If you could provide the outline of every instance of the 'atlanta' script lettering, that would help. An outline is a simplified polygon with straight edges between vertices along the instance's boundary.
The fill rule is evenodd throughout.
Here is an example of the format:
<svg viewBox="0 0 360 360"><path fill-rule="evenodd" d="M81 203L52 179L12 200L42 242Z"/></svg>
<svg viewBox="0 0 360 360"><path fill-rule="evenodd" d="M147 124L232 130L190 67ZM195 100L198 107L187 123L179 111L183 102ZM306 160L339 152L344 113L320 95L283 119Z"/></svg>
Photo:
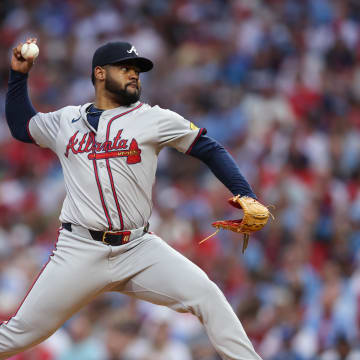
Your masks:
<svg viewBox="0 0 360 360"><path fill-rule="evenodd" d="M135 139L131 140L130 146L128 146L128 139L122 139L121 136L123 130L121 129L112 140L107 140L102 143L95 141L94 133L89 132L79 136L79 131L76 131L69 139L64 156L68 157L70 152L76 155L82 153L89 153L88 158L92 160L101 159L105 159L117 157L127 157L127 163L132 164L140 162L141 158L140 156L141 152Z"/></svg>

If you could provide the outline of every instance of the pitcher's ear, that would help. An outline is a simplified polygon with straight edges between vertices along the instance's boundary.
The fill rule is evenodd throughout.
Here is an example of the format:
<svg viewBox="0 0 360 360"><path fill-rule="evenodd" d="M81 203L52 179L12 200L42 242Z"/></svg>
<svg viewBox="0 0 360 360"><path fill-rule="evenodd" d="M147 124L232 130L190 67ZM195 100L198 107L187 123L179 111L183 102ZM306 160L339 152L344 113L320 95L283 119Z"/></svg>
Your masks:
<svg viewBox="0 0 360 360"><path fill-rule="evenodd" d="M93 74L94 80L95 82L95 79L102 81L105 79L106 75L106 73L105 68L104 68L100 66L96 66L94 69Z"/></svg>

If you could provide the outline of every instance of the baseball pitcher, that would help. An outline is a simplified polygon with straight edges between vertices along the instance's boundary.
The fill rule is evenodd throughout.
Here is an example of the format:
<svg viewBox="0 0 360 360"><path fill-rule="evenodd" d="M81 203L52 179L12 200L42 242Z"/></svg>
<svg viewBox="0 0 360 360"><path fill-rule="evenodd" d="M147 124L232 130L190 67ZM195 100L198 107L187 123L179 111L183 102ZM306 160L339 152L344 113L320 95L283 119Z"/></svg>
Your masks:
<svg viewBox="0 0 360 360"><path fill-rule="evenodd" d="M212 343L222 358L229 360L260 360L240 322L221 291L202 270L149 230L148 220L152 210L152 187L154 183L159 152L167 146L202 160L222 183L239 199L244 199L257 206L261 206L251 188L226 150L212 138L206 136L206 129L198 128L175 112L140 102L141 90L140 73L150 71L154 65L149 59L139 56L135 47L126 42L110 42L95 50L92 61L92 80L95 90L95 101L78 106L67 106L51 113L36 112L27 93L27 79L34 59L21 56L21 43L13 50L8 90L6 100L6 118L12 134L18 140L51 149L58 157L63 170L66 193L60 216L61 225L55 249L15 314L0 326L0 359L6 359L43 341L56 331L65 321L99 294L109 291L119 292L182 312L191 312L202 322ZM251 226L240 232L247 234L252 231ZM29 39L27 43L36 43L36 39Z"/></svg>

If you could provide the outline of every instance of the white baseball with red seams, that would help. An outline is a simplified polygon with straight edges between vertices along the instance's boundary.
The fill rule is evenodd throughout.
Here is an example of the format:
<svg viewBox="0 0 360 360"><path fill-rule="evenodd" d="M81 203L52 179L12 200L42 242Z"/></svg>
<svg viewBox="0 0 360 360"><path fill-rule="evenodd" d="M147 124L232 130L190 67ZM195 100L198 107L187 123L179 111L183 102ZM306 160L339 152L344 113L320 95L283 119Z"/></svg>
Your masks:
<svg viewBox="0 0 360 360"><path fill-rule="evenodd" d="M35 59L39 54L39 47L34 43L24 43L21 48L21 54L24 59L33 58Z"/></svg>
<svg viewBox="0 0 360 360"><path fill-rule="evenodd" d="M204 129L199 129L175 112L138 102L128 107L120 107L104 111L100 117L97 131L87 122L86 111L90 104L66 107L51 113L38 113L29 121L28 132L38 145L52 149L57 155L61 163L65 180L66 194L60 217L61 223L71 223L71 229L60 229L56 248L14 316L0 326L0 359L6 359L39 343L48 337L76 312L96 296L107 291L116 291L157 304L168 306L177 311L194 313L203 324L212 343L224 360L261 360L252 346L240 322L222 293L200 268L169 246L155 234L143 232L152 211L152 188L155 178L158 153L166 146L171 146L184 153L188 152ZM89 231L126 230L130 241L120 246L112 246L93 239Z"/></svg>

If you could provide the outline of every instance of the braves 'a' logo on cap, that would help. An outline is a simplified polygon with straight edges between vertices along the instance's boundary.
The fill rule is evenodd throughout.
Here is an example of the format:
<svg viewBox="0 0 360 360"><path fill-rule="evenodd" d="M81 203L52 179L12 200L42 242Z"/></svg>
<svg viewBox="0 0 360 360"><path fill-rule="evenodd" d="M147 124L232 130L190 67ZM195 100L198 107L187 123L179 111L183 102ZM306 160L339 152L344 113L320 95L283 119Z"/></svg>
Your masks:
<svg viewBox="0 0 360 360"><path fill-rule="evenodd" d="M135 47L133 45L130 50L127 50L127 54L128 52L129 54L133 52L138 56L139 55Z"/></svg>

